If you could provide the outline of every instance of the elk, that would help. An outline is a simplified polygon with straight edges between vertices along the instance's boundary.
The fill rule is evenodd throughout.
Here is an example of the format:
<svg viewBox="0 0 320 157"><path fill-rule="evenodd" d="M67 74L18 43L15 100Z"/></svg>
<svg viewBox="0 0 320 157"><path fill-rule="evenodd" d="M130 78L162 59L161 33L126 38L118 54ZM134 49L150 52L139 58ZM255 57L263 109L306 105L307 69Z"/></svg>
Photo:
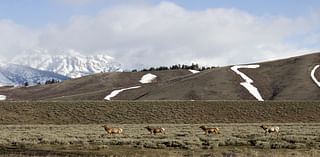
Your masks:
<svg viewBox="0 0 320 157"><path fill-rule="evenodd" d="M267 135L267 133L276 132L277 136L281 135L280 134L280 132L279 127L272 127L268 128L267 126L263 125L259 126L265 131L265 135Z"/></svg>
<svg viewBox="0 0 320 157"><path fill-rule="evenodd" d="M165 134L165 129L163 128L155 128L148 126L147 127L143 127L145 128L152 134L160 133Z"/></svg>
<svg viewBox="0 0 320 157"><path fill-rule="evenodd" d="M198 127L201 128L204 132L205 130L205 135L212 133L219 134L220 134L219 129L220 128L207 128L207 127L203 125L203 126Z"/></svg>
<svg viewBox="0 0 320 157"><path fill-rule="evenodd" d="M123 129L119 128L110 128L105 125L101 127L104 127L105 131L109 134L123 134Z"/></svg>

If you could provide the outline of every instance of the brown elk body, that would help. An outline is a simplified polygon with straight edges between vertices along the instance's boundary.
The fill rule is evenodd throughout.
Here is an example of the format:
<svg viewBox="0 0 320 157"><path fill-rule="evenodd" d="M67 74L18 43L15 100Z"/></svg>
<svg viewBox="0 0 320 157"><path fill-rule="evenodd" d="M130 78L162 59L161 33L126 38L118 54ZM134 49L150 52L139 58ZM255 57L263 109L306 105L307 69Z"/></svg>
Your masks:
<svg viewBox="0 0 320 157"><path fill-rule="evenodd" d="M153 128L149 126L145 127L143 128L145 128L152 134L160 133L165 134L165 129L163 128Z"/></svg>
<svg viewBox="0 0 320 157"><path fill-rule="evenodd" d="M280 132L279 127L272 127L268 128L267 126L263 125L259 126L263 129L264 129L265 133L266 136L268 134L266 133L276 132L277 136L281 135L280 134Z"/></svg>
<svg viewBox="0 0 320 157"><path fill-rule="evenodd" d="M201 126L198 128L201 128L204 132L205 130L205 133L206 135L211 133L220 134L219 129L220 128L208 128L205 126Z"/></svg>
<svg viewBox="0 0 320 157"><path fill-rule="evenodd" d="M110 128L105 125L103 126L105 130L108 134L123 134L123 129L119 128Z"/></svg>

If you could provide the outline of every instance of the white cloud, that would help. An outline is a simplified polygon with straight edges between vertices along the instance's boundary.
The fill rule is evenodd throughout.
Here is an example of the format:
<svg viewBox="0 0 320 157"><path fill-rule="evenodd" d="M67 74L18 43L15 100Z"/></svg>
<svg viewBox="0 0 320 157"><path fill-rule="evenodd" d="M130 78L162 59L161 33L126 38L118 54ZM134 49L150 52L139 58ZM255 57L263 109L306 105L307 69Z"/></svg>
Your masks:
<svg viewBox="0 0 320 157"><path fill-rule="evenodd" d="M34 31L29 30L23 27L13 23L12 21L8 20L1 20L0 18L0 35L1 33L0 40L0 50L1 60L4 60L13 57L23 50L33 47L37 44L37 39L38 33Z"/></svg>
<svg viewBox="0 0 320 157"><path fill-rule="evenodd" d="M236 9L209 9L201 11L190 11L168 2L163 2L156 6L138 5L123 5L105 9L95 16L75 16L70 19L68 23L61 25L51 25L41 32L38 38L39 42L37 46L51 50L58 49L74 49L86 54L99 51L103 51L119 60L128 69L134 68L138 65L148 66L171 65L171 64L195 62L206 65L224 65L231 64L246 63L298 55L306 53L305 49L300 49L301 45L288 41L292 36L303 36L308 35L304 38L315 40L317 36L313 37L320 25L319 14L312 12L308 16L293 18L255 16L243 11Z"/></svg>

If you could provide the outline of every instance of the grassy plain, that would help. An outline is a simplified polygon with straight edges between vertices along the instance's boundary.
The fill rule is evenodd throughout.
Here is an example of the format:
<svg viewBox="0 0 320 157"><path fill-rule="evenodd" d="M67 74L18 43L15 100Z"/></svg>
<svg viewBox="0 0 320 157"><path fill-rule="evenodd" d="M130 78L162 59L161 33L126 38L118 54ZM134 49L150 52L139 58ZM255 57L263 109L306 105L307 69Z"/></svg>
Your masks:
<svg viewBox="0 0 320 157"><path fill-rule="evenodd" d="M264 156L285 157L289 156L312 157L320 156L320 103L316 101L268 101L264 102L250 101L113 101L109 102L97 101L40 101L32 102L26 101L20 102L0 102L0 157L12 155L50 156L110 156L114 155L119 156L199 156L236 157L249 156L253 157ZM281 134L278 138L275 134L265 136L263 130L258 127L262 124L280 127ZM111 127L120 127L124 129L124 135L107 135L101 126L106 124ZM148 125L166 128L167 135L150 135L144 127ZM198 126L205 125L212 127L220 127L221 134L217 135L213 134L206 136Z"/></svg>
<svg viewBox="0 0 320 157"><path fill-rule="evenodd" d="M199 128L200 124L110 124L111 127L121 127L124 131L124 135L107 135L101 124L87 125L0 125L0 137L1 153L6 154L21 152L22 155L28 152L34 155L38 153L43 155L47 153L56 156L69 154L74 155L93 155L97 156L101 155L138 156L140 155L151 156L156 153L156 156L198 156L202 155L229 156L247 156L251 157L266 156L315 156L320 156L320 123L278 123L266 124L272 126L279 126L281 131L281 135L271 134L265 135L263 130L259 127L260 123L234 123L230 124L220 123L211 123L206 125L212 127L219 127L222 134L217 134L204 135L203 131ZM155 135L150 135L148 131L142 127L147 125L163 127L166 129L166 135L159 134Z"/></svg>

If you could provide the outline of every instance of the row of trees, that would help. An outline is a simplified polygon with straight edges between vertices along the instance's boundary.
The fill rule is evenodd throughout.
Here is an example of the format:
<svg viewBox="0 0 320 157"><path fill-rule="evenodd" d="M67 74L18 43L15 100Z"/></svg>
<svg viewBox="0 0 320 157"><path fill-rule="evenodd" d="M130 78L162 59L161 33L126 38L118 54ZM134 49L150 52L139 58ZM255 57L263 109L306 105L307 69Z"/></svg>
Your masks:
<svg viewBox="0 0 320 157"><path fill-rule="evenodd" d="M148 69L143 69L139 71L155 71L169 70L186 69L196 70L200 71L207 70L212 68L216 68L214 66L210 67L201 66L203 67L201 67L197 64L192 63L192 65L179 64L170 66L170 67L165 66L155 67L157 68L151 67ZM134 69L133 71L132 69L132 72L136 72L139 70Z"/></svg>
<svg viewBox="0 0 320 157"><path fill-rule="evenodd" d="M62 82L60 80L50 79L52 80L48 80L44 83L47 84L52 84ZM39 81L38 84L41 84Z"/></svg>
<svg viewBox="0 0 320 157"><path fill-rule="evenodd" d="M59 80L52 79L51 80L47 80L46 79L45 84L52 84L62 82ZM25 87L29 86L29 84L27 80L24 84ZM41 85L41 82L36 83L39 85Z"/></svg>

